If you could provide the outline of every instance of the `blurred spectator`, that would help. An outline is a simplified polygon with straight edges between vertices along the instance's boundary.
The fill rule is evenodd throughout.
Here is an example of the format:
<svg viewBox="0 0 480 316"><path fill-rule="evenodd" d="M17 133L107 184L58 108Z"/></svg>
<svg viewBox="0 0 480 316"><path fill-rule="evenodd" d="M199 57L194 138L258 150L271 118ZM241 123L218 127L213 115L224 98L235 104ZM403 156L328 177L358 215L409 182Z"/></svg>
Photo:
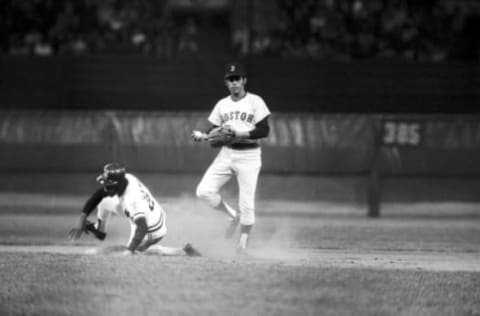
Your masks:
<svg viewBox="0 0 480 316"><path fill-rule="evenodd" d="M242 56L244 56L248 54L250 50L249 43L250 37L250 33L248 28L246 25L242 25L242 26L235 28L232 35L232 48Z"/></svg>
<svg viewBox="0 0 480 316"><path fill-rule="evenodd" d="M252 49L252 53L255 55L261 54L262 55L269 55L270 51L271 40L269 32L266 31L268 30L261 29L253 35Z"/></svg>
<svg viewBox="0 0 480 316"><path fill-rule="evenodd" d="M178 51L180 54L185 53L190 53L194 54L198 52L199 46L197 40L198 30L198 26L193 18L188 18L185 23L181 29L179 36L178 45Z"/></svg>

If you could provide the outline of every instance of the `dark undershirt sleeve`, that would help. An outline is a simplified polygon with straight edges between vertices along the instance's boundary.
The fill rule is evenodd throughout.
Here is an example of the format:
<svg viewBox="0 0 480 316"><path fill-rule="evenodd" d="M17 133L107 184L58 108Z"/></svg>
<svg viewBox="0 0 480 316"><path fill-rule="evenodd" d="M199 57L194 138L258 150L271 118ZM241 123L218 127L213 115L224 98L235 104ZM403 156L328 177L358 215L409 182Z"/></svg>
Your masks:
<svg viewBox="0 0 480 316"><path fill-rule="evenodd" d="M249 139L257 139L267 137L269 133L270 129L268 120L268 116L256 124L254 129L253 130L249 132ZM207 135L211 130L219 126L215 125L212 125L207 131Z"/></svg>
<svg viewBox="0 0 480 316"><path fill-rule="evenodd" d="M256 124L254 129L248 133L250 134L249 139L257 139L267 137L269 133L270 129L268 121L268 116Z"/></svg>
<svg viewBox="0 0 480 316"><path fill-rule="evenodd" d="M94 209L98 206L102 199L108 195L105 191L103 187L97 189L86 202L83 208L82 212L86 214L87 216L91 214Z"/></svg>

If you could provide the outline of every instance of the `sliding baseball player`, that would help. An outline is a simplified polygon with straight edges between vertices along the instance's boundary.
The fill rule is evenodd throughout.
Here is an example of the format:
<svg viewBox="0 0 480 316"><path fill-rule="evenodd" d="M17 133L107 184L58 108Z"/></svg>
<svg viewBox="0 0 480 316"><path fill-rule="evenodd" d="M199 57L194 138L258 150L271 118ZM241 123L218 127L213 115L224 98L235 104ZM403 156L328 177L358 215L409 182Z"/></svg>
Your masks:
<svg viewBox="0 0 480 316"><path fill-rule="evenodd" d="M106 226L111 215L120 215L130 220L130 237L122 254L128 255L146 251L153 252L163 255L178 255L199 256L201 254L188 243L182 248L177 248L162 246L158 243L167 235L166 214L163 208L155 199L147 187L134 175L127 173L123 165L116 163L110 163L105 166L102 174L96 179L102 186L93 193L84 206L77 225L70 231L69 236L74 241L79 239L83 233L91 233L98 239L103 241L106 237ZM97 208L97 220L95 224L87 220L88 216Z"/></svg>

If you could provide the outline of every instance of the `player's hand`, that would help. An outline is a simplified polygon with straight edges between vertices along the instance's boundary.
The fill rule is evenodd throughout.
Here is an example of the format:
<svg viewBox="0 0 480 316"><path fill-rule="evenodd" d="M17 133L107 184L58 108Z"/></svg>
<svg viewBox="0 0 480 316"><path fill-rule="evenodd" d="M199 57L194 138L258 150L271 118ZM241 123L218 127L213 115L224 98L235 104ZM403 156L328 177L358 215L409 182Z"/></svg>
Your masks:
<svg viewBox="0 0 480 316"><path fill-rule="evenodd" d="M87 220L87 215L83 213L82 213L79 218L77 226L71 229L69 233L69 239L73 241L74 241L78 240L85 231L85 227Z"/></svg>
<svg viewBox="0 0 480 316"><path fill-rule="evenodd" d="M82 235L85 231L85 227L87 220L87 215L84 213L83 212L80 216L79 220L78 218L78 223L76 227L72 228L68 234L68 238L73 241L78 240Z"/></svg>
<svg viewBox="0 0 480 316"><path fill-rule="evenodd" d="M196 130L192 132L191 137L195 142L199 142L203 140L207 139L207 134L204 133L200 131Z"/></svg>
<svg viewBox="0 0 480 316"><path fill-rule="evenodd" d="M231 126L227 124L226 124L222 126L222 132L225 134L229 135L231 137L236 137L237 131Z"/></svg>
<svg viewBox="0 0 480 316"><path fill-rule="evenodd" d="M69 239L73 241L75 241L79 239L84 231L83 226L82 228L76 227L74 228L72 228L69 233Z"/></svg>

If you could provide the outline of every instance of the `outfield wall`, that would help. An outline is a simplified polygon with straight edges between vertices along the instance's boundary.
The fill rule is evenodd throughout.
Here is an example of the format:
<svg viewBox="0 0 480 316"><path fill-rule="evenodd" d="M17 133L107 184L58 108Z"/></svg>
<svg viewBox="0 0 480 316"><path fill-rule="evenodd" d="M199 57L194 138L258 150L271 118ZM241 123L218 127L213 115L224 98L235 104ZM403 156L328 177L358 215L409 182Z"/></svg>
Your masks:
<svg viewBox="0 0 480 316"><path fill-rule="evenodd" d="M335 175L355 175L368 174L374 162L383 174L401 176L479 176L480 170L480 116L463 115L435 116L431 115L415 116L387 115L278 113L271 116L271 136L262 141L264 164L263 171L269 173ZM0 149L2 156L0 163L0 172L96 172L104 163L114 160L124 162L133 170L140 172L203 172L217 151L204 144L191 142L190 135L192 130L206 128L208 112L112 111L14 111L5 110L0 112Z"/></svg>

